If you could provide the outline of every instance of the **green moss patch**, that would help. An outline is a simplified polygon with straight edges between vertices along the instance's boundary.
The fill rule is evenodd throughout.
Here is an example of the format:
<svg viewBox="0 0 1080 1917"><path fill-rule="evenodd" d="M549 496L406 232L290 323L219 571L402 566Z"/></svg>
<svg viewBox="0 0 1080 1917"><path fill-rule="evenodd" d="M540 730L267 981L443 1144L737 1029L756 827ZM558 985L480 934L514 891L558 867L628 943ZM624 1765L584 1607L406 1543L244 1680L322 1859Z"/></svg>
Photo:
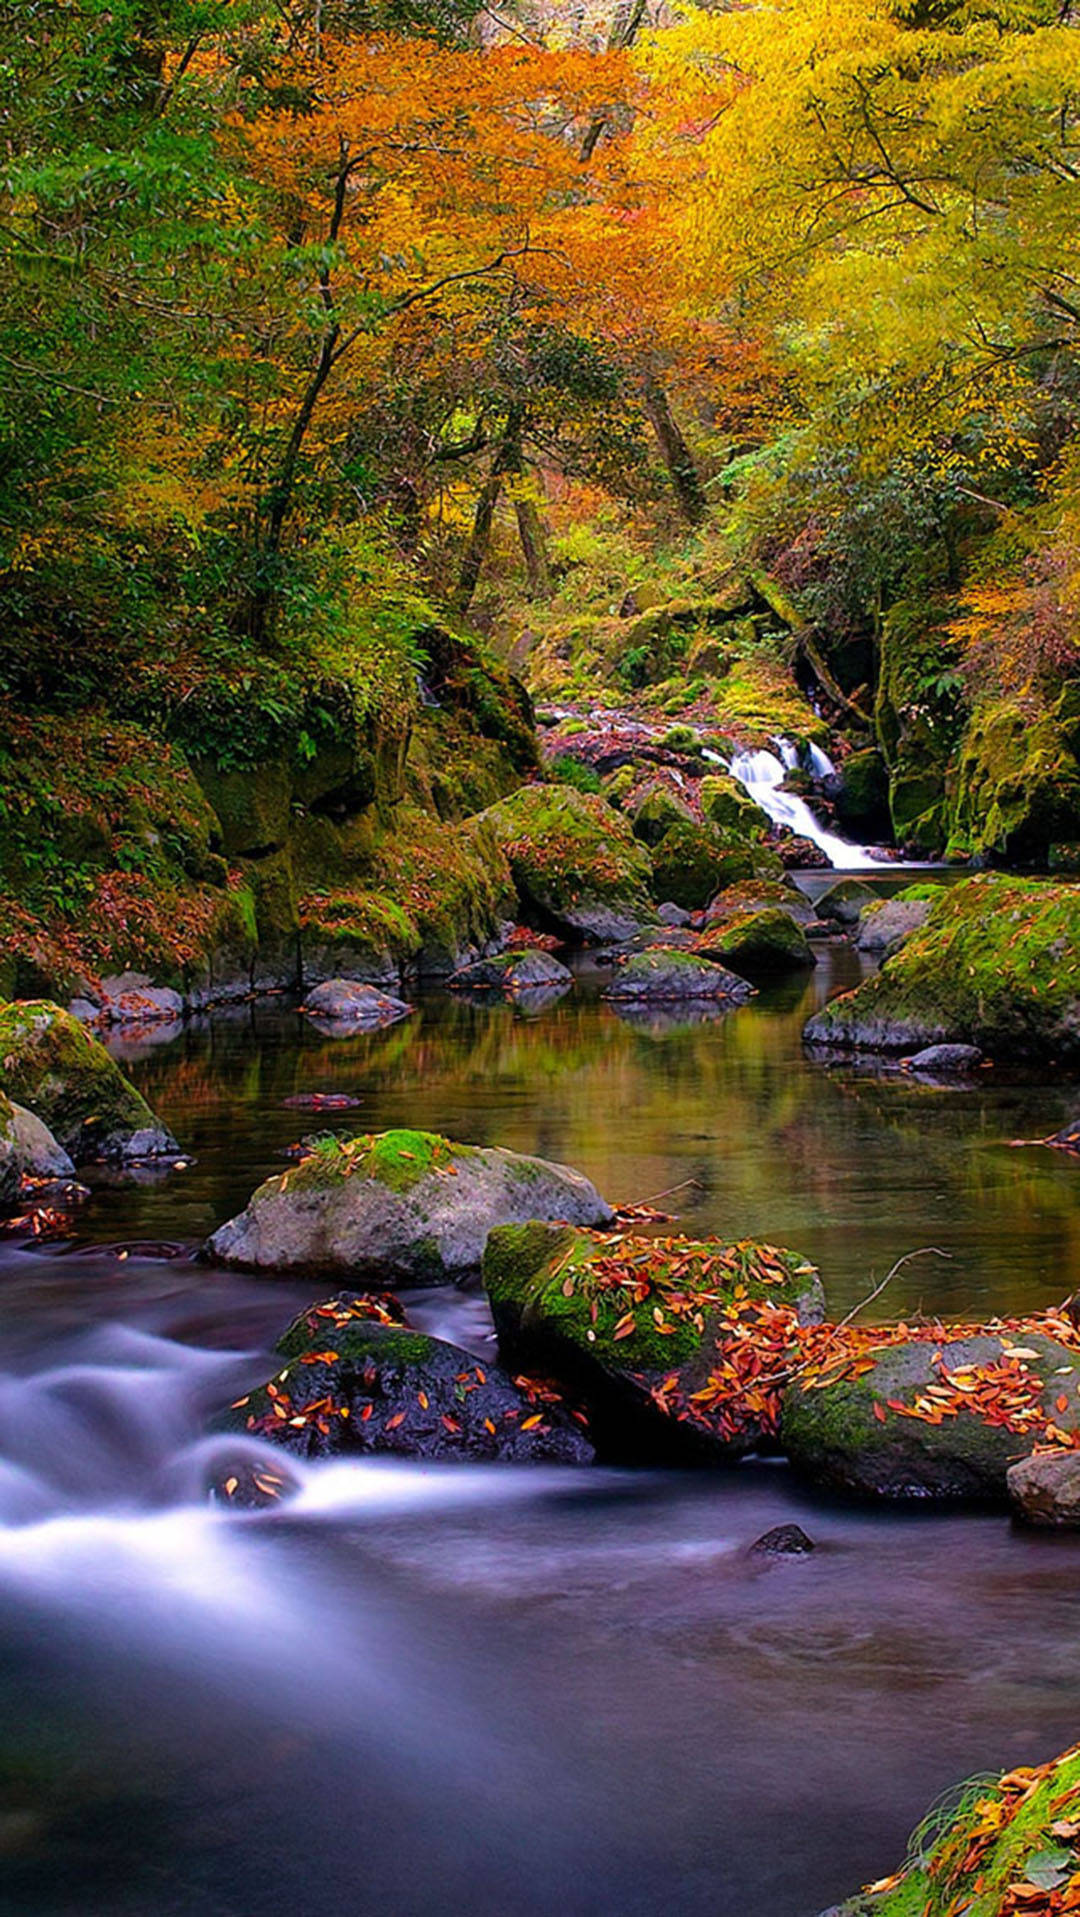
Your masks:
<svg viewBox="0 0 1080 1917"><path fill-rule="evenodd" d="M898 1872L842 1905L837 1917L1004 1917L1029 1912L1035 1917L1048 1917L1075 1908L1080 1884L1080 1746L1074 1746L1046 1764L1014 1770L996 1778L979 1778L961 1787L933 1809L911 1837L908 1856Z"/></svg>
<svg viewBox="0 0 1080 1917"><path fill-rule="evenodd" d="M124 1144L138 1133L159 1139L162 1149L173 1144L149 1107L102 1046L72 1016L46 1000L0 1006L0 1080L9 1096L35 1113L76 1161L122 1154Z"/></svg>

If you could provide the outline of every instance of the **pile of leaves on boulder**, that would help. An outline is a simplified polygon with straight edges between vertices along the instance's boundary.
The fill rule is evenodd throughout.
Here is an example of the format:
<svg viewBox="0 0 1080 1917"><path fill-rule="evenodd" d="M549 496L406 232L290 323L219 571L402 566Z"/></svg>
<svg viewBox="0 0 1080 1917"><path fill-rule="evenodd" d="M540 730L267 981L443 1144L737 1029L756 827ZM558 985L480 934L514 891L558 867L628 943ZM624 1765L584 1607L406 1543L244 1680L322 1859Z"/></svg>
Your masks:
<svg viewBox="0 0 1080 1917"><path fill-rule="evenodd" d="M879 1327L824 1322L821 1286L813 1266L793 1252L746 1241L737 1244L528 1226L497 1229L489 1238L483 1271L503 1352L513 1362L537 1366L580 1391L589 1405L599 1446L609 1455L733 1459L753 1449L781 1448L816 1481L871 1497L1006 1501L1008 1466L1033 1452L1080 1448L1080 1332L1064 1310L966 1325L920 1320Z"/></svg>

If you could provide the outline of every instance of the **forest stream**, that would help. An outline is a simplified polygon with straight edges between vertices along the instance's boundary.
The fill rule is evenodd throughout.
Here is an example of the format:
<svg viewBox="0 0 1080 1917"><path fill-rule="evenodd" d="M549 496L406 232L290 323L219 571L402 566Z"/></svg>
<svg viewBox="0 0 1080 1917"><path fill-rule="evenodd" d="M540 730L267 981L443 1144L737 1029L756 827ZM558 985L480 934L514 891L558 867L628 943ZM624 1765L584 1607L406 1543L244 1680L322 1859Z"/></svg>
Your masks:
<svg viewBox="0 0 1080 1917"><path fill-rule="evenodd" d="M814 1063L799 1042L808 1013L861 970L852 948L831 943L810 982L768 988L748 1007L697 1022L622 1019L597 996L603 974L583 961L575 992L538 1015L421 994L416 1016L381 1033L329 1041L291 1010L266 1002L112 1043L124 1067L192 1154L186 1169L132 1185L100 1175L71 1240L3 1243L0 1412L0 1909L9 1914L243 1917L268 1908L400 1913L699 1913L725 1917L810 1917L898 1855L927 1803L960 1776L1044 1759L1074 1737L1080 1695L1073 1645L1080 1607L1070 1543L989 1517L868 1511L810 1495L779 1462L697 1473L339 1461L297 1467L298 1495L268 1512L229 1513L205 1500L213 1413L266 1371L268 1350L312 1286L221 1272L194 1262L194 1247L272 1171L308 1120L284 1102L301 1092L351 1093L362 1127L413 1125L544 1154L579 1167L617 1201L666 1204L684 1231L790 1243L820 1265L832 1313L849 1311L903 1252L938 1247L897 1275L870 1314L1029 1310L1059 1299L1080 1239L1080 1183L1063 1155L1009 1144L1061 1124L1076 1096L1068 1081L990 1070L950 1088L890 1068ZM412 1320L485 1356L494 1348L482 1293L449 1289L407 1295ZM789 1521L814 1539L812 1555L771 1561L748 1554L760 1534Z"/></svg>

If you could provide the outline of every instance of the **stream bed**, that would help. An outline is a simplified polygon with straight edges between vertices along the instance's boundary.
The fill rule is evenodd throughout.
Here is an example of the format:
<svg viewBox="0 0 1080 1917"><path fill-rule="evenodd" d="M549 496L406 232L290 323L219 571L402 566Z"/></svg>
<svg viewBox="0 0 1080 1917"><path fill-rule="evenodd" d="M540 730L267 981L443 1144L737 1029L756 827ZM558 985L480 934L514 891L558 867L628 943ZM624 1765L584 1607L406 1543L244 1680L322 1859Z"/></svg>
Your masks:
<svg viewBox="0 0 1080 1917"><path fill-rule="evenodd" d="M1080 1085L985 1070L967 1087L806 1058L798 1037L810 1010L860 971L850 947L831 945L812 978L771 988L742 1010L700 1023L623 1019L598 999L605 973L585 965L574 993L536 1016L424 994L415 1017L380 1034L329 1041L290 1010L264 1002L113 1048L194 1159L186 1171L134 1185L99 1177L71 1242L0 1249L0 1911L76 1917L253 1917L257 1911L559 1917L806 1917L900 1861L910 1828L941 1789L976 1771L1041 1760L1076 1739L1080 1718L1078 1542L1016 1533L1002 1517L875 1513L810 1497L778 1462L693 1474L340 1463L309 1468L293 1503L262 1514L222 1513L200 1497L208 1418L267 1369L273 1339L318 1287L216 1272L190 1255L307 1129L408 1124L566 1160L618 1202L664 1199L685 1232L768 1237L818 1262L835 1316L853 1307L903 1252L938 1247L897 1274L874 1313L1019 1311L1059 1300L1080 1273L1080 1165L1011 1140L1050 1134L1078 1109ZM483 1354L493 1349L482 1296L453 1290L404 1295L416 1321ZM816 1540L812 1557L768 1563L746 1556L764 1530L794 1520ZM353 1094L356 1109L311 1119L284 1101L314 1091Z"/></svg>

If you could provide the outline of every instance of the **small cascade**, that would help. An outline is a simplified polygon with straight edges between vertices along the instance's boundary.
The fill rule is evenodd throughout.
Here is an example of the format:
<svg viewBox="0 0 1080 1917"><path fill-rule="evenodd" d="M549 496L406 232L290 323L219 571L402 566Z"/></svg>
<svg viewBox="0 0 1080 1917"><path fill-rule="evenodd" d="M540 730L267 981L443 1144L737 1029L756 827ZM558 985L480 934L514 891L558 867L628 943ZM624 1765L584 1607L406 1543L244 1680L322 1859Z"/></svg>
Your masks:
<svg viewBox="0 0 1080 1917"><path fill-rule="evenodd" d="M807 748L807 755L811 772L819 780L836 776L836 768L827 753L813 742L809 742Z"/></svg>
<svg viewBox="0 0 1080 1917"><path fill-rule="evenodd" d="M802 798L781 789L786 773L800 763L797 748L788 740L778 737L774 742L777 752L762 749L734 754L730 764L730 775L743 785L748 794L775 824L787 827L795 834L811 841L822 851L834 868L849 870L876 868L887 863L864 848L853 844L823 827ZM818 778L834 775L835 767L821 748L811 745L809 749L810 768Z"/></svg>

